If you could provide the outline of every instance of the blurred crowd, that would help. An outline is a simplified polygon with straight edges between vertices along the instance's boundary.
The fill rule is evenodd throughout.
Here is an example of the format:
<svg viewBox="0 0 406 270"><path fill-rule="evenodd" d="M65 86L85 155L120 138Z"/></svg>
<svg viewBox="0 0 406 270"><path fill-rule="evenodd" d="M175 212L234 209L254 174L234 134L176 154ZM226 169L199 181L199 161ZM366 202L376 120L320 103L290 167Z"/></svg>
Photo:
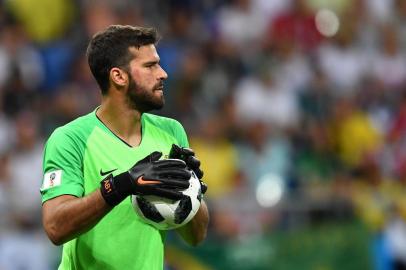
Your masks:
<svg viewBox="0 0 406 270"><path fill-rule="evenodd" d="M370 231L371 263L373 269L406 269L406 1L400 0L158 0L143 1L116 0L7 0L0 7L0 269L52 269L58 256L44 235L41 225L41 203L39 191L42 177L42 146L53 129L95 109L101 100L99 90L88 68L85 53L87 43L93 34L111 24L126 24L156 27L163 37L158 46L162 66L170 75L165 84L166 108L156 113L178 119L188 132L191 145L201 160L209 190L206 196L211 212L211 222L208 240L242 243L258 236L329 220L335 222L356 218L361 220Z"/></svg>

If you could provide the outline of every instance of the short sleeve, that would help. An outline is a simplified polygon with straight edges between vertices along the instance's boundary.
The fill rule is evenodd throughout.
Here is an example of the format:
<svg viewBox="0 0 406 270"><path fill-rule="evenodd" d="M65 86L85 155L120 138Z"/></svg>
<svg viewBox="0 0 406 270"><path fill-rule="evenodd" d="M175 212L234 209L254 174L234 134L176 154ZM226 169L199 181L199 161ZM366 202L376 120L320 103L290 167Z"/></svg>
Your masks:
<svg viewBox="0 0 406 270"><path fill-rule="evenodd" d="M41 189L42 203L48 200L61 195L73 195L79 197L83 196L84 192L83 161L83 153L84 149L83 142L77 137L60 127L59 129L55 130L46 143L43 160L43 172L44 176Z"/></svg>
<svg viewBox="0 0 406 270"><path fill-rule="evenodd" d="M176 138L178 142L178 145L182 147L189 147L189 144L186 132L181 123L175 120L174 121L174 133Z"/></svg>

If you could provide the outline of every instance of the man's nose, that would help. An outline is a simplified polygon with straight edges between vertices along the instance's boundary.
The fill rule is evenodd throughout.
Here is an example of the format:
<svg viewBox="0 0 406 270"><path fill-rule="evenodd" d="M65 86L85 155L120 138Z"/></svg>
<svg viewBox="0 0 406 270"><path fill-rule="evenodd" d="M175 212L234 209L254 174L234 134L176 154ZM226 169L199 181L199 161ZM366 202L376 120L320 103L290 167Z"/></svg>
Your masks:
<svg viewBox="0 0 406 270"><path fill-rule="evenodd" d="M166 80L168 77L168 75L166 71L160 66L160 68L159 79L164 80Z"/></svg>

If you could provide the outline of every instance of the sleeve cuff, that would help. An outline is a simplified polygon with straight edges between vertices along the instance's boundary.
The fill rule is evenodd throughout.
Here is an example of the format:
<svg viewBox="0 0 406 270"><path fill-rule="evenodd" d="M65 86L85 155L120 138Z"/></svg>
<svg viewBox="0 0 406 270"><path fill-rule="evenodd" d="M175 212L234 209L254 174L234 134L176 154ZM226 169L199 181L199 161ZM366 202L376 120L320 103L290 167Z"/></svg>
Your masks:
<svg viewBox="0 0 406 270"><path fill-rule="evenodd" d="M42 197L42 203L46 202L46 201L62 195L72 195L78 197L82 197L84 192L83 187L82 187L78 185L73 185L75 186L61 186L55 187L50 189L40 190Z"/></svg>

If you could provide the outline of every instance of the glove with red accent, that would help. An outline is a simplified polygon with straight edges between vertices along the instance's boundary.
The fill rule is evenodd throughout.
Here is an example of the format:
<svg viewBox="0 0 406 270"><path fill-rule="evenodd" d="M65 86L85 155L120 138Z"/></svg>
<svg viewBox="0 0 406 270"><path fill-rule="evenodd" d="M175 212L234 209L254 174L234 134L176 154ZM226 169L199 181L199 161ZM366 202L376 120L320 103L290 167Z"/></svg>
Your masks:
<svg viewBox="0 0 406 270"><path fill-rule="evenodd" d="M191 174L184 161L177 159L173 159L159 160L163 153L155 151L143 159L139 161L131 168L127 171L115 176L111 174L101 181L101 192L104 199L109 205L114 206L118 204L131 194L138 195L153 195L175 200L183 198L182 190L188 188Z"/></svg>
<svg viewBox="0 0 406 270"><path fill-rule="evenodd" d="M193 170L196 175L199 179L200 180L202 195L203 193L204 195L207 190L207 184L202 181L201 178L203 177L204 173L200 168L200 164L201 164L200 160L195 157L195 154L193 150L189 148L183 147L181 147L175 144L173 144L169 154L169 158L174 159L178 159L183 160L190 169Z"/></svg>

